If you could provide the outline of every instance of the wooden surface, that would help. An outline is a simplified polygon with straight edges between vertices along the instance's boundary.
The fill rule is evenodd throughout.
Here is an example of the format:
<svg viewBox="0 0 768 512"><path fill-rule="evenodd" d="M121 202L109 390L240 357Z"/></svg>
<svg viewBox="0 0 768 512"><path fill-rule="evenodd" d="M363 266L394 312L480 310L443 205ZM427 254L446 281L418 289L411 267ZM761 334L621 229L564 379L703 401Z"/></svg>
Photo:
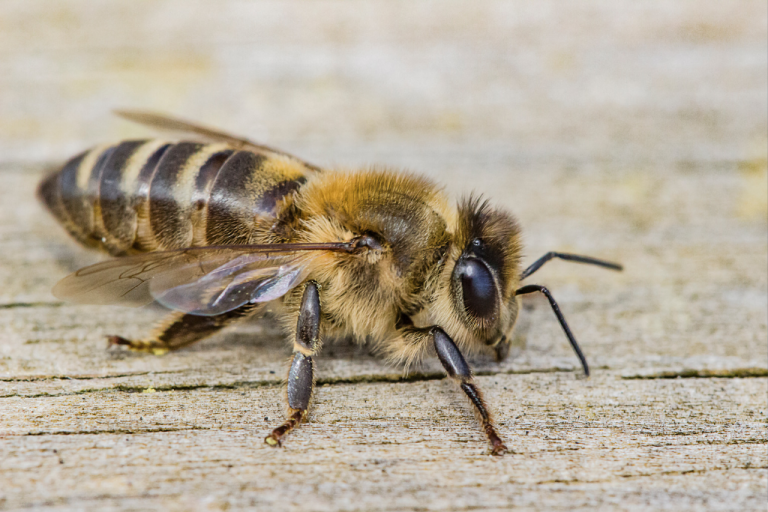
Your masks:
<svg viewBox="0 0 768 512"><path fill-rule="evenodd" d="M558 510L765 510L767 492L768 294L766 10L764 2L471 2L398 3L121 1L109 2L19 0L0 5L0 510L54 510L488 510L512 508ZM479 383L495 410L501 433L516 454L492 458L467 405L432 357L406 377L356 345L330 345L319 360L320 382L312 418L279 451L263 445L263 438L281 417L287 345L274 325L246 323L189 349L159 358L105 350L105 334L141 335L162 315L157 311L59 304L49 293L55 281L99 257L74 246L34 200L34 189L46 168L95 143L149 134L110 116L111 108L151 108L202 121L284 148L322 166L358 167L375 163L418 171L440 181L454 197L475 189L516 213L524 227L527 262L552 249L617 259L627 266L622 275L557 261L531 278L553 290L595 370L590 380L579 377L575 358L545 302L528 298L511 358L500 365L481 355L473 360Z"/></svg>

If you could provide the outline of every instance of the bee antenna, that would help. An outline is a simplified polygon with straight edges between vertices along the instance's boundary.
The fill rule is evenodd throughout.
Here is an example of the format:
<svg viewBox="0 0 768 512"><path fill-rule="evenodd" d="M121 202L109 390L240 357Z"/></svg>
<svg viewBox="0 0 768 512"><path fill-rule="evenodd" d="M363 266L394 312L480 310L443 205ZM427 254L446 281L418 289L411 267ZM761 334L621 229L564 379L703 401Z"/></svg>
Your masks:
<svg viewBox="0 0 768 512"><path fill-rule="evenodd" d="M554 298L546 287L539 285L527 285L517 289L514 296L540 292L546 296L559 322L581 363L586 376L590 375L589 367L586 359L570 329L557 303Z"/></svg>
<svg viewBox="0 0 768 512"><path fill-rule="evenodd" d="M520 280L522 280L528 277L549 261L555 258L580 263L594 265L613 270L619 271L623 270L623 266L619 264L595 258L565 253L561 253L552 251L547 253L532 264L521 273Z"/></svg>

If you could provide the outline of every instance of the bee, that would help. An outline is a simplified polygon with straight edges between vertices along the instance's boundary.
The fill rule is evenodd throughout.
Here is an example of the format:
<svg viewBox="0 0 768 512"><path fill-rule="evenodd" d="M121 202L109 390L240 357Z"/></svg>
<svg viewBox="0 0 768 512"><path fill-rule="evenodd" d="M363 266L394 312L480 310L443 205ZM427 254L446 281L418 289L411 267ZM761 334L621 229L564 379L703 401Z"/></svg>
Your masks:
<svg viewBox="0 0 768 512"><path fill-rule="evenodd" d="M345 171L325 170L275 148L173 118L142 112L117 112L125 118L161 129L186 132L190 141L134 140L94 148L75 157L39 184L38 197L77 242L117 257L79 270L61 280L52 291L56 297L78 303L141 306L156 302L174 311L147 339L135 340L110 335L108 343L158 355L190 345L242 319L268 311L279 321L292 343L293 353L287 379L287 419L264 439L269 446L281 446L287 434L307 419L315 378L315 359L325 340L348 337L371 344L392 361L408 366L428 353L435 353L448 375L470 399L494 455L508 452L463 353L484 349L494 351L499 359L505 358L524 294L543 293L588 376L589 365L549 289L522 282L553 258L622 270L621 265L589 257L550 252L522 270L520 225L512 215L473 195L452 204L433 181L405 172L382 169Z"/></svg>

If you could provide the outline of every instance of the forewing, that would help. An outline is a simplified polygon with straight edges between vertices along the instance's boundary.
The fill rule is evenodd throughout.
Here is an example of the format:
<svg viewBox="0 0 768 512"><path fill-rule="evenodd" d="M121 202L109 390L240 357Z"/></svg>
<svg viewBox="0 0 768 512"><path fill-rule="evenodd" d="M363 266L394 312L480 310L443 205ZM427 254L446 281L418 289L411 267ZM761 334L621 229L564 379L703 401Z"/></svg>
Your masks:
<svg viewBox="0 0 768 512"><path fill-rule="evenodd" d="M312 170L319 172L319 168L292 155L278 149L210 128L193 123L160 114L149 112L125 110L117 110L113 112L122 118L160 130L189 134L210 141L224 142L233 146L237 149L250 150L261 153L266 152L289 157L300 162Z"/></svg>
<svg viewBox="0 0 768 512"><path fill-rule="evenodd" d="M161 304L169 308L200 316L215 316L235 309L249 303L267 302L280 297L302 282L309 272L308 262L317 254L297 256L293 255L279 256L271 255L267 260L249 255L245 255L190 283L170 287L162 280L153 280L150 284L150 293Z"/></svg>
<svg viewBox="0 0 768 512"><path fill-rule="evenodd" d="M105 261L78 270L58 282L53 289L53 294L58 298L80 304L117 304L134 307L146 305L154 300L150 290L150 284L153 279L165 279L180 285L195 281L213 270L235 256L216 251L202 253L185 250L142 254Z"/></svg>
<svg viewBox="0 0 768 512"><path fill-rule="evenodd" d="M156 300L169 308L201 316L218 315L237 308L247 303L266 302L280 297L306 279L309 263L322 254L331 251L351 251L353 246L343 243L323 244L284 244L253 246L229 246L207 247L148 253L111 260L83 268L61 280L53 289L53 294L60 299L82 304L116 304L135 307L146 305Z"/></svg>

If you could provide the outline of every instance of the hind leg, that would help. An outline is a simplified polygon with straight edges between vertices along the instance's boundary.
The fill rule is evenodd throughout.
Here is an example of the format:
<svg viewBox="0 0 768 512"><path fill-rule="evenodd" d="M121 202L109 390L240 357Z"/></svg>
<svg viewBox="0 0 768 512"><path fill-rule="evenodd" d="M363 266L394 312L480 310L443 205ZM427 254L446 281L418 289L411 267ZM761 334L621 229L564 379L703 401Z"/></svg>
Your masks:
<svg viewBox="0 0 768 512"><path fill-rule="evenodd" d="M192 344L215 333L221 329L255 313L259 305L246 305L232 311L217 316L200 316L177 312L173 313L154 330L149 337L143 340L128 340L122 337L113 335L108 337L109 345L116 345L127 346L130 350L151 353L157 355L162 355L166 353Z"/></svg>

